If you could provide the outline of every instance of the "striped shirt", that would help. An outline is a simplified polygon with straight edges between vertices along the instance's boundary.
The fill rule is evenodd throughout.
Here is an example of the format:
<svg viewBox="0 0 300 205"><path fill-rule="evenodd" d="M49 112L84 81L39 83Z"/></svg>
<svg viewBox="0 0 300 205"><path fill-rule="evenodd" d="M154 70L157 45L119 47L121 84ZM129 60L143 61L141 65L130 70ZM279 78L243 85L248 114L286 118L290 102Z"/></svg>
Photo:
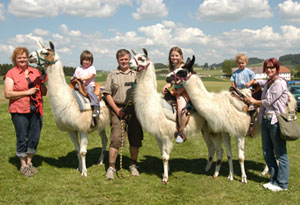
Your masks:
<svg viewBox="0 0 300 205"><path fill-rule="evenodd" d="M134 84L136 76L136 71L130 69L130 71L126 73L125 73L121 70L118 67L117 69L112 71L107 77L103 93L106 94L110 94L113 98L116 104L126 104L131 94L132 90L132 85Z"/></svg>

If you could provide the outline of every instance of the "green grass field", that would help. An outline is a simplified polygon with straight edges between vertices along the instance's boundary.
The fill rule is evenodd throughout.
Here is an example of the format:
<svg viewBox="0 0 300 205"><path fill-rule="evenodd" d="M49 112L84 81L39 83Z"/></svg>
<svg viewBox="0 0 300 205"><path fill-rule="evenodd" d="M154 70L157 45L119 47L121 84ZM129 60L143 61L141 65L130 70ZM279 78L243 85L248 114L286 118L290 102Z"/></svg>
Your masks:
<svg viewBox="0 0 300 205"><path fill-rule="evenodd" d="M290 162L290 183L288 191L276 193L266 190L261 186L268 181L268 176L261 176L260 172L264 169L264 162L262 154L260 137L246 139L245 162L246 171L248 178L248 184L241 184L240 172L235 141L232 137L232 146L234 162L235 181L227 181L228 167L226 153L224 155L220 175L217 179L212 179L215 163L207 174L204 169L206 164L207 148L200 133L191 137L183 144L175 144L170 157L170 170L169 183L165 185L160 184L163 170L160 152L154 137L146 132L138 161L142 174L138 177L116 178L112 181L107 181L105 177L108 161L108 152L105 153L105 165L96 165L101 147L100 137L94 132L89 137L87 158L88 178L82 178L76 169L78 164L73 145L66 132L58 131L50 106L49 98L45 96L44 123L37 154L33 159L33 163L40 172L32 178L26 178L19 173L19 160L15 155L16 140L14 128L10 118L7 100L3 100L1 94L0 113L0 139L1 143L0 156L0 204L221 204L297 204L300 200L300 179L298 175L300 171L300 161L297 152L300 145L300 140L293 142L288 142L288 154ZM203 81L209 91L218 91L222 89L228 89L230 81ZM129 158L128 145L126 145L123 167L128 168ZM160 79L158 83L159 91L165 82ZM0 90L3 94L3 85ZM107 132L109 137L109 128Z"/></svg>

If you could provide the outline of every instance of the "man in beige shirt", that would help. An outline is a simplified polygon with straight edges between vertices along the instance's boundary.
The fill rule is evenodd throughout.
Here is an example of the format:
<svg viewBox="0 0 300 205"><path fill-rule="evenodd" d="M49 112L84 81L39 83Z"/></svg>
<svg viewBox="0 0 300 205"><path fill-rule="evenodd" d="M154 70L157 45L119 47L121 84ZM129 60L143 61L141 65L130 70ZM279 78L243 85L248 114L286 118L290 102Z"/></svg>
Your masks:
<svg viewBox="0 0 300 205"><path fill-rule="evenodd" d="M116 53L116 57L119 65L117 69L112 71L107 77L104 89L104 94L107 101L110 107L112 120L111 125L111 142L109 150L109 167L106 174L107 179L114 179L114 173L116 172L115 165L116 159L118 155L119 148L121 147L121 139L122 135L121 120L126 117L126 121L127 129L126 129L130 146L130 154L131 160L129 168L130 171L133 176L138 176L139 172L136 165L138 156L139 147L143 146L142 145L143 133L141 126L136 117L134 107L132 107L125 112L124 108L130 97L133 90L133 86L135 82L136 72L129 68L129 63L131 56L129 51L125 49L121 49Z"/></svg>

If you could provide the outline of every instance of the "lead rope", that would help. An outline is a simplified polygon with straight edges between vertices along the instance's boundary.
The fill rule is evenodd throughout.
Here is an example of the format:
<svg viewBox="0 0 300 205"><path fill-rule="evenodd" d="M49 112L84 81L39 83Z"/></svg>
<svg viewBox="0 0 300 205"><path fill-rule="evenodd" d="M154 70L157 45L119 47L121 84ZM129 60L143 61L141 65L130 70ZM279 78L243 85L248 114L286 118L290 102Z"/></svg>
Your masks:
<svg viewBox="0 0 300 205"><path fill-rule="evenodd" d="M129 174L124 172L123 165L123 154L125 138L125 119L121 119L121 139L120 156L120 170L118 172L118 176L124 178L129 176ZM133 88L130 96L128 101L125 106L123 110L124 110L125 112L128 107L133 105L134 90L136 85L136 79L132 87Z"/></svg>

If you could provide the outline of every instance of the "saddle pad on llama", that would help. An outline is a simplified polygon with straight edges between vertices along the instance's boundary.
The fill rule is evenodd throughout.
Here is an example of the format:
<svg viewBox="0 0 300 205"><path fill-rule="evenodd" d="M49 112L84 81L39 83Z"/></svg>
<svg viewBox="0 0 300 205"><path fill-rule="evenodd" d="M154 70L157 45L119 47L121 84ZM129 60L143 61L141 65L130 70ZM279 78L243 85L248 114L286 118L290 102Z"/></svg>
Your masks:
<svg viewBox="0 0 300 205"><path fill-rule="evenodd" d="M74 96L78 103L79 109L81 112L89 110L91 110L91 107L89 99L86 98L76 90L72 90Z"/></svg>

